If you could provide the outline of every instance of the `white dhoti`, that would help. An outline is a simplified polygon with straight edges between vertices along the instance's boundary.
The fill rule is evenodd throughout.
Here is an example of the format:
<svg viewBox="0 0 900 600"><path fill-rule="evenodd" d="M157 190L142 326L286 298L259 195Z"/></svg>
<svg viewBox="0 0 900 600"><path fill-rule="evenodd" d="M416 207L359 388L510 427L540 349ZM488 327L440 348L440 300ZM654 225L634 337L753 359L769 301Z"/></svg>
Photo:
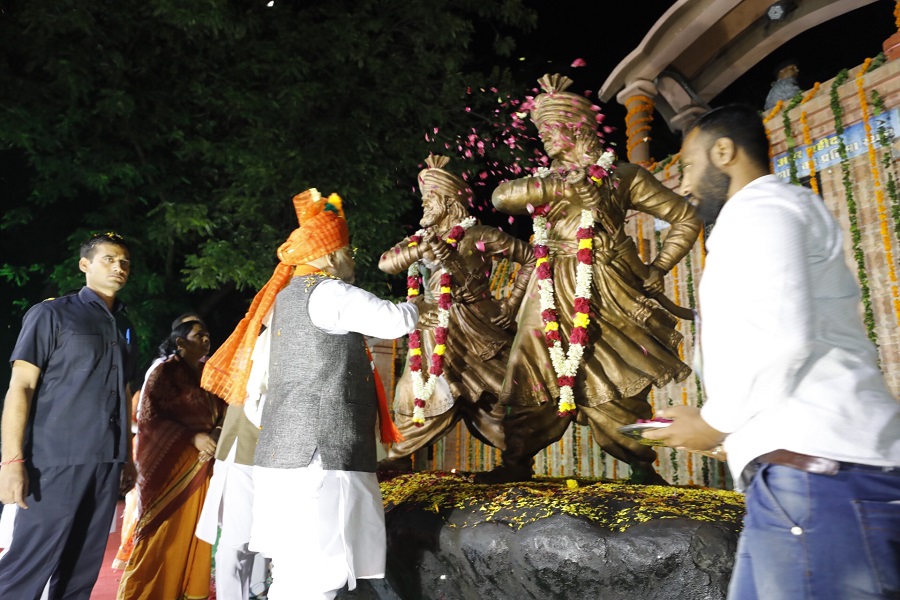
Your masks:
<svg viewBox="0 0 900 600"><path fill-rule="evenodd" d="M379 486L374 473L322 470L318 451L308 468L290 469L254 467L255 496L250 548L262 553L273 560L273 583L268 593L269 600L332 599L346 583L350 591L356 588L356 579L383 578L385 573L386 543L384 512Z"/></svg>
<svg viewBox="0 0 900 600"><path fill-rule="evenodd" d="M211 544L216 544L215 562L216 566L215 576L217 597L221 600L247 600L251 593L258 594L264 591L267 575L265 565L255 564L264 561L262 557L248 549L250 537L254 496L253 467L233 463L236 443L226 461L216 460L208 491L195 533L198 538Z"/></svg>

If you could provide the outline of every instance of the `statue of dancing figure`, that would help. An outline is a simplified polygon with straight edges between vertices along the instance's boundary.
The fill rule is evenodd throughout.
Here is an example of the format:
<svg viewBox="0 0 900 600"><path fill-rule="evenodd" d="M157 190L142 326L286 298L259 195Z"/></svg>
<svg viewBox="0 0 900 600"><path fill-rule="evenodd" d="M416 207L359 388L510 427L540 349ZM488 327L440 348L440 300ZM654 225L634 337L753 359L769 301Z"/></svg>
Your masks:
<svg viewBox="0 0 900 600"><path fill-rule="evenodd" d="M533 251L528 244L495 228L477 224L467 211L474 192L461 178L445 170L448 158L434 155L425 160L427 165L418 175L423 208L420 234L406 238L381 255L379 269L392 274L406 272L410 266L421 261L431 272L426 285L430 292L420 306L421 372L428 373L435 346L435 334L439 324L438 298L440 293L441 267L449 273L451 302L442 358L443 374L425 404L419 419L414 418L416 396L412 369L409 363L397 385L395 395L395 421L405 440L390 447L388 455L379 465L379 470L410 470L412 453L441 439L462 419L473 436L485 443L502 450L505 446L502 424L505 412L498 400L512 341L514 321L534 265ZM508 298L496 300L490 291L490 275L493 259L504 259L522 265ZM446 239L454 232L463 232L461 239Z"/></svg>
<svg viewBox="0 0 900 600"><path fill-rule="evenodd" d="M614 154L605 148L598 130L598 110L585 97L565 91L573 81L560 75L546 75L539 80L544 92L535 98L531 114L552 165L533 176L502 183L493 193L492 202L499 211L519 216L535 210L546 222L546 227L534 231L545 239L535 275L531 279L518 319L518 328L499 400L509 410L504 423L506 443L501 466L475 480L485 482L515 481L531 478L534 454L561 438L572 420L589 427L604 451L631 465L633 482L665 483L653 468L656 451L618 433L617 427L652 417L647 398L651 385L662 386L672 380L682 381L691 371L679 358L678 347L683 337L675 330L676 320L668 309L680 312L663 294L663 276L686 255L699 235L701 223L691 205L636 164L616 163ZM671 224L658 255L649 266L640 259L634 240L623 231L627 212L639 210ZM568 361L554 360L547 347L553 334L563 350L578 343L584 352ZM556 294L540 291L549 282Z"/></svg>

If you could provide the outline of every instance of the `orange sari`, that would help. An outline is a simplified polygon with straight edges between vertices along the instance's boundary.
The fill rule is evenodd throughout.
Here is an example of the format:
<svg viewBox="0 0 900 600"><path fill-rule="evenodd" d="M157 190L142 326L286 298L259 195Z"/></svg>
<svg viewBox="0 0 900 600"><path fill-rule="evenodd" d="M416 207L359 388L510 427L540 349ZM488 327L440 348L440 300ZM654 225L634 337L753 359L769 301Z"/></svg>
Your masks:
<svg viewBox="0 0 900 600"><path fill-rule="evenodd" d="M224 410L224 402L201 388L199 374L190 369L178 356L170 358L156 369L147 381L146 402L138 423L139 432L136 459L139 492L133 551L123 574L118 593L118 599L202 600L208 598L210 587L211 546L193 536L211 477L213 461L199 462L199 453L193 444L194 434L211 432L220 423Z"/></svg>

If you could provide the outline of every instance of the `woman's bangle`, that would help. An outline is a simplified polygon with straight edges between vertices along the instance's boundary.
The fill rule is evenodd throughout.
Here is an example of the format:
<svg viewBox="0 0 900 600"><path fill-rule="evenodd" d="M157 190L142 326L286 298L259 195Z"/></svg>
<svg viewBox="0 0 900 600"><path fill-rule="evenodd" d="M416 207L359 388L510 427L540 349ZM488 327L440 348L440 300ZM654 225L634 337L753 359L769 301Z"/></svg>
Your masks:
<svg viewBox="0 0 900 600"><path fill-rule="evenodd" d="M16 463L24 463L26 459L14 459L0 462L0 467Z"/></svg>

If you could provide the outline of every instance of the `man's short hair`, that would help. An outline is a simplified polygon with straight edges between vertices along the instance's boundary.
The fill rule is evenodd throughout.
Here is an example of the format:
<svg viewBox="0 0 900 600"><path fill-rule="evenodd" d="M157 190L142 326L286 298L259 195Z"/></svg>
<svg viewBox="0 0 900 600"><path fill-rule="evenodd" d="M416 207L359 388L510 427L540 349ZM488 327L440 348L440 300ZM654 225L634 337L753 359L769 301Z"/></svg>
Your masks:
<svg viewBox="0 0 900 600"><path fill-rule="evenodd" d="M685 136L696 128L704 136L708 138L710 143L719 138L729 138L748 155L749 159L760 166L768 168L769 162L769 145L762 119L759 113L753 108L745 105L733 104L714 109L704 114L687 129Z"/></svg>
<svg viewBox="0 0 900 600"><path fill-rule="evenodd" d="M121 247L130 252L129 247L123 236L115 232L110 231L108 232L91 234L90 238L81 245L80 250L80 257L92 260L98 245L105 244L113 244Z"/></svg>

